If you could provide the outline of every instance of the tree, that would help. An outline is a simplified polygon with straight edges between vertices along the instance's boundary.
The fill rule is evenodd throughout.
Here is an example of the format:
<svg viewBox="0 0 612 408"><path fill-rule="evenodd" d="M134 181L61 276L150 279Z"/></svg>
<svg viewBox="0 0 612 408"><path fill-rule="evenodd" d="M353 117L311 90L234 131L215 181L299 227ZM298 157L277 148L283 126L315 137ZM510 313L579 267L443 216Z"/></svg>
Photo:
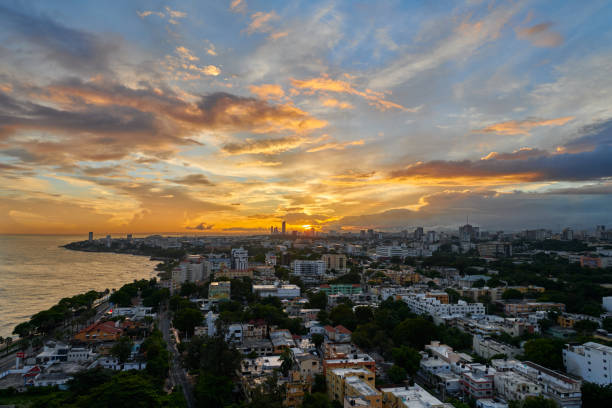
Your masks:
<svg viewBox="0 0 612 408"><path fill-rule="evenodd" d="M186 282L181 285L180 292L180 296L186 297L190 297L193 293L194 294L198 292L198 287L195 283L191 282Z"/></svg>
<svg viewBox="0 0 612 408"><path fill-rule="evenodd" d="M198 407L223 407L230 404L232 400L232 392L233 384L229 377L223 376L218 376L204 370L203 369L198 378L197 383L194 388L194 394Z"/></svg>
<svg viewBox="0 0 612 408"><path fill-rule="evenodd" d="M407 375L406 370L402 367L396 364L394 364L387 372L389 379L392 383L396 384L400 383L406 379Z"/></svg>
<svg viewBox="0 0 612 408"><path fill-rule="evenodd" d="M403 345L397 348L393 348L392 351L393 361L398 365L406 370L406 372L412 376L414 376L419 369L420 361L422 357L420 353L416 350L407 346Z"/></svg>
<svg viewBox="0 0 612 408"><path fill-rule="evenodd" d="M285 348L281 354L280 356L281 364L281 371L286 378L289 374L289 372L293 367L293 356L291 352L288 348Z"/></svg>
<svg viewBox="0 0 612 408"><path fill-rule="evenodd" d="M582 406L585 408L597 408L607 406L612 400L612 384L609 384L606 386L599 385L594 383L584 382L582 386Z"/></svg>
<svg viewBox="0 0 612 408"><path fill-rule="evenodd" d="M30 322L23 322L14 327L13 334L15 334L22 338L28 337L31 334L32 330L32 326Z"/></svg>
<svg viewBox="0 0 612 408"><path fill-rule="evenodd" d="M393 331L393 339L396 345L400 345L404 344L420 350L427 344L436 337L436 326L431 322L421 318L411 318L403 320Z"/></svg>
<svg viewBox="0 0 612 408"><path fill-rule="evenodd" d="M360 306L355 308L355 317L358 325L364 324L369 322L373 319L374 315L373 310L371 307L367 306Z"/></svg>
<svg viewBox="0 0 612 408"><path fill-rule="evenodd" d="M327 388L325 376L321 374L315 374L314 381L311 392L313 393L322 392L320 393L325 393Z"/></svg>
<svg viewBox="0 0 612 408"><path fill-rule="evenodd" d="M525 343L524 350L525 350L524 357L527 360L555 370L563 370L563 365L562 352L564 345L563 341L545 338L538 339L530 340Z"/></svg>
<svg viewBox="0 0 612 408"><path fill-rule="evenodd" d="M354 330L356 326L356 318L351 306L344 304L340 304L332 309L329 316L331 320L334 325L342 325L346 327L351 330Z"/></svg>
<svg viewBox="0 0 612 408"><path fill-rule="evenodd" d="M331 408L331 402L328 397L324 392L313 392L313 393L305 395L303 401L302 408Z"/></svg>
<svg viewBox="0 0 612 408"><path fill-rule="evenodd" d="M557 404L551 399L548 399L541 396L527 396L524 400L520 401L510 401L509 408L558 408Z"/></svg>
<svg viewBox="0 0 612 408"><path fill-rule="evenodd" d="M204 337L196 336L192 338L187 347L187 355L184 362L187 367L192 370L204 369L208 372L216 376L232 376L239 366L241 357L239 352L234 348L229 346L222 337Z"/></svg>
<svg viewBox="0 0 612 408"><path fill-rule="evenodd" d="M325 292L320 291L315 293L309 292L308 295L309 302L310 308L320 309L322 310L326 309L327 305L327 296Z"/></svg>
<svg viewBox="0 0 612 408"><path fill-rule="evenodd" d="M573 327L576 331L583 333L591 333L598 329L599 329L599 324L593 321L587 320L581 320L577 322L576 322Z"/></svg>
<svg viewBox="0 0 612 408"><path fill-rule="evenodd" d="M174 327L185 333L189 336L193 336L194 331L195 327L202 323L203 317L201 311L197 309L183 309L178 311L175 315L173 322Z"/></svg>
<svg viewBox="0 0 612 408"><path fill-rule="evenodd" d="M123 336L115 343L111 349L111 354L118 359L121 364L125 363L130 357L133 344L130 338L126 336Z"/></svg>
<svg viewBox="0 0 612 408"><path fill-rule="evenodd" d="M10 354L9 353L9 350L12 343L12 339L11 337L6 337L4 340L5 345L6 343L6 355Z"/></svg>
<svg viewBox="0 0 612 408"><path fill-rule="evenodd" d="M608 317L604 319L603 320L602 325L604 330L609 331L607 332L612 332L612 317Z"/></svg>
<svg viewBox="0 0 612 408"><path fill-rule="evenodd" d="M523 297L523 293L516 289L506 289L502 294L502 299L506 300L515 299L522 299Z"/></svg>
<svg viewBox="0 0 612 408"><path fill-rule="evenodd" d="M312 340L316 348L319 349L321 345L322 345L324 341L324 337L323 335L319 333L316 333L312 335Z"/></svg>

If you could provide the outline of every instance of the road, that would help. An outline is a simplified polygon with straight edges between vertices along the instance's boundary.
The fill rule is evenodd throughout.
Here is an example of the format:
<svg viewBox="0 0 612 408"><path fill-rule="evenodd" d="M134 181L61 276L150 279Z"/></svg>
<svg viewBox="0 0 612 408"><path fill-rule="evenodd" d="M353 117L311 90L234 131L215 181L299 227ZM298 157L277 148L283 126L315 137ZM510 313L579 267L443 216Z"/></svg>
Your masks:
<svg viewBox="0 0 612 408"><path fill-rule="evenodd" d="M7 357L4 351L0 353L0 373L15 368L16 357L15 353L22 350L20 350L16 347L10 351ZM89 321L91 322L98 321L106 312L109 308L109 304L105 301L96 307L96 313L94 317ZM30 345L26 351L26 357L32 357L36 354ZM66 322L66 324L59 329L63 330L70 329L71 327L70 322ZM50 339L47 337L43 339L43 343ZM14 342L17 342L18 338L14 335ZM80 327L81 329L87 325ZM23 366L23 360L22 363Z"/></svg>
<svg viewBox="0 0 612 408"><path fill-rule="evenodd" d="M188 408L193 408L196 406L191 383L188 381L185 370L182 368L180 355L176 347L176 343L170 334L170 325L168 311L160 312L160 329L167 344L168 349L171 355L169 379L172 386L180 385L182 389Z"/></svg>

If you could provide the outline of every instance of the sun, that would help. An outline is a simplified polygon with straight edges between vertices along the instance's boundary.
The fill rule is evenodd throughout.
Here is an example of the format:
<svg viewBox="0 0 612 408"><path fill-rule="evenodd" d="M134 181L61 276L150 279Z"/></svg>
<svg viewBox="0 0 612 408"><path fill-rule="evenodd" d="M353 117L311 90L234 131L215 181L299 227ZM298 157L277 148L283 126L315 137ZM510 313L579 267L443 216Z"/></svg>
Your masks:
<svg viewBox="0 0 612 408"><path fill-rule="evenodd" d="M308 225L302 225L302 227L304 230L308 230L311 229L311 225L307 224Z"/></svg>

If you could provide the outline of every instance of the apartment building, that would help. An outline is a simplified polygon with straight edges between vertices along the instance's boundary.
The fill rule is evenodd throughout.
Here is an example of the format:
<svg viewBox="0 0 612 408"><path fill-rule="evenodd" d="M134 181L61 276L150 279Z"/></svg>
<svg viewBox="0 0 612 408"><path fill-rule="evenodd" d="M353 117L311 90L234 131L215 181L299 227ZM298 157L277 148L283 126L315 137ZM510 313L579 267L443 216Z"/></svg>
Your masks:
<svg viewBox="0 0 612 408"><path fill-rule="evenodd" d="M346 255L342 254L323 254L321 260L324 262L326 270L329 271L333 270L340 273L344 273L348 270L347 263L347 259Z"/></svg>
<svg viewBox="0 0 612 408"><path fill-rule="evenodd" d="M382 393L375 388L375 377L374 373L364 368L336 368L328 371L326 375L327 389L328 395L330 399L343 403L345 399L363 399L369 404L365 406L375 408L382 408Z"/></svg>
<svg viewBox="0 0 612 408"><path fill-rule="evenodd" d="M381 390L383 397L383 408L443 408L452 407L452 405L443 403L428 392L418 385L416 384L410 386L404 387L382 388Z"/></svg>
<svg viewBox="0 0 612 408"><path fill-rule="evenodd" d="M582 345L574 345L566 344L563 353L563 358L564 364L568 373L581 377L586 381L605 386L612 383L612 347L593 342L588 342Z"/></svg>
<svg viewBox="0 0 612 408"><path fill-rule="evenodd" d="M325 262L322 260L294 260L291 265L293 275L300 277L305 284L313 285L319 283L323 277L325 273Z"/></svg>
<svg viewBox="0 0 612 408"><path fill-rule="evenodd" d="M475 354L483 358L488 359L492 358L494 356L504 355L508 358L512 358L520 354L521 350L510 345L499 342L487 337L479 335L473 335L473 349Z"/></svg>

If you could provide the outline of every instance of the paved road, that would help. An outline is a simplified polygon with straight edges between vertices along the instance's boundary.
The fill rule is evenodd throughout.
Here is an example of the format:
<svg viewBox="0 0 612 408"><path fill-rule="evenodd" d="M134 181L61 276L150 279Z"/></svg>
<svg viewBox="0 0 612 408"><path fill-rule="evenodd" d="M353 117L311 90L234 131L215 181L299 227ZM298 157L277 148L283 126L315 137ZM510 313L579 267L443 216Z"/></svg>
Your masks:
<svg viewBox="0 0 612 408"><path fill-rule="evenodd" d="M180 385L183 391L188 408L193 408L196 406L191 383L187 379L186 373L181 364L180 355L176 347L175 341L170 334L170 325L168 312L166 311L160 313L160 329L166 342L171 355L169 379L173 386Z"/></svg>

